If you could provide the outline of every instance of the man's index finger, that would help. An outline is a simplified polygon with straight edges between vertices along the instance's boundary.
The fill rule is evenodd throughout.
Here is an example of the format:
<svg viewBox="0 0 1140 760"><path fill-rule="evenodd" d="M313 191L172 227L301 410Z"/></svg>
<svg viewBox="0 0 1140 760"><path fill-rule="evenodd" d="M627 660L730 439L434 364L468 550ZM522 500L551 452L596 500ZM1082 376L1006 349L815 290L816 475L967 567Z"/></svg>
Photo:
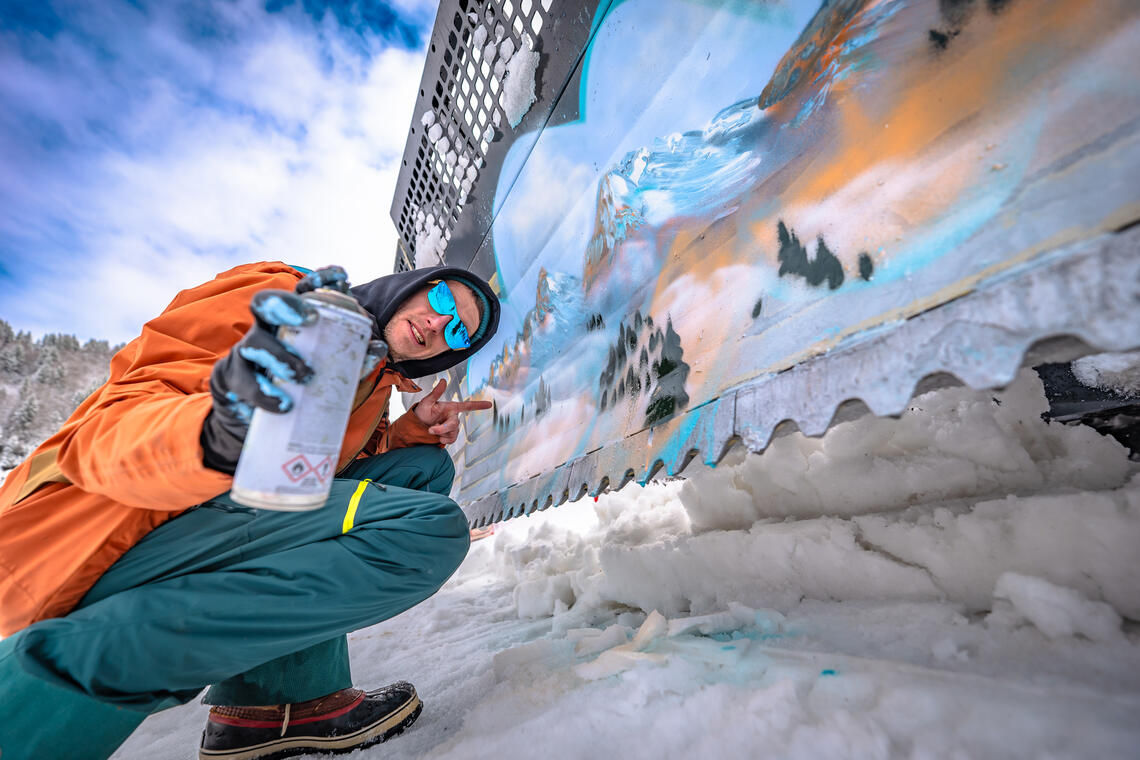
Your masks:
<svg viewBox="0 0 1140 760"><path fill-rule="evenodd" d="M461 401L457 402L448 402L452 409L457 412L483 410L492 408L492 403L488 401Z"/></svg>

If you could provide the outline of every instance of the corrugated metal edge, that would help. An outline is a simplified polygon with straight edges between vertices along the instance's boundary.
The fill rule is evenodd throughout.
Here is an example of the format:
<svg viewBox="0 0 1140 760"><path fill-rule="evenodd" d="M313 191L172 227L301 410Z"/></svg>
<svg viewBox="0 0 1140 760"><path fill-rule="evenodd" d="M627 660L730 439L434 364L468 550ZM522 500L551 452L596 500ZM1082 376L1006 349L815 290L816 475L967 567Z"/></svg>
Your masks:
<svg viewBox="0 0 1140 760"><path fill-rule="evenodd" d="M676 475L696 456L713 465L738 441L754 452L762 452L774 437L796 430L819 437L836 424L867 412L883 417L902 413L914 396L944 384L959 382L979 390L1007 385L1022 366L1050 359L1070 359L1091 351L1122 351L1140 347L1140 225L1053 252L1031 269L999 278L958 299L912 317L859 342L807 360L781 373L761 377L652 429L645 430L559 466L555 470L462 505L472 527L479 527L620 487L634 479L643 483L661 474Z"/></svg>

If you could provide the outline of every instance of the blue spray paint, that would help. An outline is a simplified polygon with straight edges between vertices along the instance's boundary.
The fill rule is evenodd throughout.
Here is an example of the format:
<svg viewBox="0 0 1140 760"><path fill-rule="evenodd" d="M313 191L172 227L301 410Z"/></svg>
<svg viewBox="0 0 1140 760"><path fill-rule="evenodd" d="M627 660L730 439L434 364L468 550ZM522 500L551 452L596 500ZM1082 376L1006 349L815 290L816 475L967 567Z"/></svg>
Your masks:
<svg viewBox="0 0 1140 760"><path fill-rule="evenodd" d="M275 378L288 381L296 381L296 374L294 369L267 350L260 348L244 347L239 349L240 356L265 370Z"/></svg>

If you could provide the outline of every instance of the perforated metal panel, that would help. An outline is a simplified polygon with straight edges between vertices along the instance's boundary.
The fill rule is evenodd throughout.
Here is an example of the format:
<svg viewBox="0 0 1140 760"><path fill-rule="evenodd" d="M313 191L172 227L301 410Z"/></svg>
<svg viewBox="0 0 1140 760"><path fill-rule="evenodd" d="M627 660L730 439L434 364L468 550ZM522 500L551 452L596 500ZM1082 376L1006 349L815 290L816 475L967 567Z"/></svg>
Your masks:
<svg viewBox="0 0 1140 760"><path fill-rule="evenodd" d="M573 76L589 36L590 22L599 3L562 0L443 0L436 19L391 212L400 240L396 266L397 272L445 259L449 263L467 267L490 229L493 195L503 157L517 135L545 127L555 104ZM519 51L538 53L538 69L533 73L535 101L513 128L504 95L511 76L518 76ZM459 256L450 250L457 237L465 239Z"/></svg>

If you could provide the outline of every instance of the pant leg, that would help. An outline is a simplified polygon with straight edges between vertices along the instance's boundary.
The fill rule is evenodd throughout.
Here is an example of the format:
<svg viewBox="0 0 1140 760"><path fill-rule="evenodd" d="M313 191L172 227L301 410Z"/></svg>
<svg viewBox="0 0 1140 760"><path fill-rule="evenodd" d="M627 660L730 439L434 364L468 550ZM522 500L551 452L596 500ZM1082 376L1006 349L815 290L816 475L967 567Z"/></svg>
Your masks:
<svg viewBox="0 0 1140 760"><path fill-rule="evenodd" d="M0 640L0 756L5 760L95 760L108 757L142 722L147 714L96 700L70 687L36 678L23 668L17 656L14 637Z"/></svg>
<svg viewBox="0 0 1140 760"><path fill-rule="evenodd" d="M106 703L119 704L145 713L190 699L203 686L230 678L271 660L295 653L396 615L433 594L462 561L468 546L467 522L454 502L439 493L338 478L327 508L305 513L242 511L224 497L163 525L127 553L84 598L82 607L65 617L42 621L14 635L14 650L22 669L42 680L66 686ZM446 454L434 446L387 453L366 466L381 478L387 471L413 473L442 490L440 472L449 471ZM185 546L194 543L200 528L221 554ZM161 569L154 555L173 548L176 567Z"/></svg>
<svg viewBox="0 0 1140 760"><path fill-rule="evenodd" d="M304 702L352 686L346 636L340 637L270 661L210 687L203 699L204 703L219 705L261 705ZM428 451L424 446L395 451L353 462L340 474L342 478L359 481L364 480L445 495L449 493L454 477L454 467L450 458L440 450Z"/></svg>
<svg viewBox="0 0 1140 760"><path fill-rule="evenodd" d="M273 705L306 702L352 686L347 637L343 635L274 659L212 685L201 700L206 704L240 706Z"/></svg>

